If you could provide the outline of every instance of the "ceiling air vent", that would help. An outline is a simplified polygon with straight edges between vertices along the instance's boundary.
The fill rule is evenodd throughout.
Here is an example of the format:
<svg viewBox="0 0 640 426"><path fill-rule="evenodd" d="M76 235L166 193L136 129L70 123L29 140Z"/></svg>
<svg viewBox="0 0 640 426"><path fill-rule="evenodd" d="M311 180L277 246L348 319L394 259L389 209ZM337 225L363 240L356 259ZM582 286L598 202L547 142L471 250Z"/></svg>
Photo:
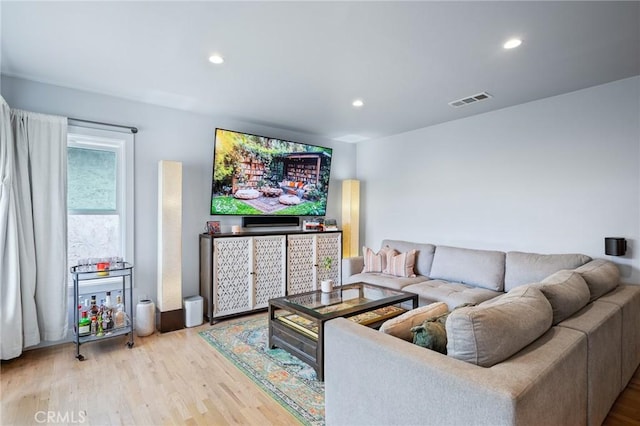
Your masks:
<svg viewBox="0 0 640 426"><path fill-rule="evenodd" d="M492 97L488 92L482 92L477 94L457 100L449 102L449 105L455 108L462 107L474 103L488 99Z"/></svg>

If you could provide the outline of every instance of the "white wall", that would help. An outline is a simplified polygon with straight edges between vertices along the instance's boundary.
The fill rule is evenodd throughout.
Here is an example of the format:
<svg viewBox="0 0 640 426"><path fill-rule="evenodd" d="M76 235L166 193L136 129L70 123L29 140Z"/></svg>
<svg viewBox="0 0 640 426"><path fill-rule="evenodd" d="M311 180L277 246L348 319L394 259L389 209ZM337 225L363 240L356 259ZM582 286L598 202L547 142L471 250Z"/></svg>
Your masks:
<svg viewBox="0 0 640 426"><path fill-rule="evenodd" d="M620 266L623 281L640 284L640 76L418 130L375 141L358 143L357 151L358 178L362 180L361 239L366 245L377 249L384 238L402 239L475 248L529 251L543 253L579 252L598 258L608 258ZM606 236L625 237L630 247L625 257L613 257L604 255L604 240Z"/></svg>
<svg viewBox="0 0 640 426"><path fill-rule="evenodd" d="M544 252L577 252L612 260L620 265L624 281L640 283L640 76L378 140L362 142L356 146L220 117L209 117L107 96L2 76L1 93L12 108L137 126L136 145L136 292L156 298L157 162L162 159L183 161L183 233L183 296L198 293L198 236L207 220L221 220L226 231L241 219L208 216L214 128L222 127L335 148L327 217L340 218L341 179L353 178L356 168L362 187L361 243L377 248L384 237L479 248ZM627 237L629 249L625 258L605 257L603 239L607 236Z"/></svg>
<svg viewBox="0 0 640 426"><path fill-rule="evenodd" d="M2 95L11 107L30 111L133 126L138 127L139 131L135 136L135 280L136 294L156 298L157 214L157 165L159 160L172 160L183 162L183 297L199 293L198 246L198 234L202 233L206 220L221 220L223 232L229 231L232 225L241 223L241 218L209 216L214 134L216 127L242 131L334 148L327 212L327 217L341 219L341 180L355 177L355 146L298 133L219 117L212 117L81 91L9 77L2 76L1 87Z"/></svg>

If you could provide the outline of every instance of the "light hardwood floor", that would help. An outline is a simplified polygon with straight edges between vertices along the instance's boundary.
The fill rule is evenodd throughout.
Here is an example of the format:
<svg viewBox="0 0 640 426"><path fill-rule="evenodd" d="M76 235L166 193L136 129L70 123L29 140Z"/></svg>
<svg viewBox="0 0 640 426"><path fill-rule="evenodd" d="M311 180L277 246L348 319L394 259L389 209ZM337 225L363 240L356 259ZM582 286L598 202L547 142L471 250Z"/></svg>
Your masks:
<svg viewBox="0 0 640 426"><path fill-rule="evenodd" d="M604 422L603 425L608 426L623 426L640 425L640 367L639 367L623 392L617 399Z"/></svg>
<svg viewBox="0 0 640 426"><path fill-rule="evenodd" d="M74 359L75 349L73 343L25 352L20 358L1 363L1 425L22 425L47 423L40 421L51 411L60 420L67 416L67 422L50 422L90 425L159 425L174 424L197 425L298 425L298 421L199 336L197 332L210 327L206 324L201 326L168 333L135 338L135 346L131 349L126 348L124 336L81 346L81 353L87 358L81 362Z"/></svg>
<svg viewBox="0 0 640 426"><path fill-rule="evenodd" d="M81 351L87 359L82 362L76 361L73 343L48 348L26 351L20 358L2 363L0 378L1 402L0 425L47 424L45 416L54 416L48 424L119 425L160 425L173 424L196 425L298 425L297 420L261 390L198 335L198 331L208 328L208 323L198 327L140 338L136 337L134 349L127 349L124 336L101 342L83 345ZM605 422L607 426L640 425L640 368L622 395L619 397Z"/></svg>

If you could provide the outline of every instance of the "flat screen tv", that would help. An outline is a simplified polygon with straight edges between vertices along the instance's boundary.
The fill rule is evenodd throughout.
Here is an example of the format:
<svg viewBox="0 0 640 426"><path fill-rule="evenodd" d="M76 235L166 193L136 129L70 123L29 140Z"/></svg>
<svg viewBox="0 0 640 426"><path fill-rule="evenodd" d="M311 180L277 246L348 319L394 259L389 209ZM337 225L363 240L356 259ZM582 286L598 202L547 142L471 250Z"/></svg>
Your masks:
<svg viewBox="0 0 640 426"><path fill-rule="evenodd" d="M248 216L259 215L322 216L326 214L326 210L332 153L332 149L328 148L222 129L216 129L214 151L211 203L211 215L235 215Z"/></svg>

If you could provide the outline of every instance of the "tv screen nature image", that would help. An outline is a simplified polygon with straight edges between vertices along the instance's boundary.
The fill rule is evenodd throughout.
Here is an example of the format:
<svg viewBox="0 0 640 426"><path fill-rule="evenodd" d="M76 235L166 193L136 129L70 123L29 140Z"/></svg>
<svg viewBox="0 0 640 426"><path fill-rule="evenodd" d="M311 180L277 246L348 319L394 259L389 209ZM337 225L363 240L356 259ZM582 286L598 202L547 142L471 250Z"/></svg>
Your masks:
<svg viewBox="0 0 640 426"><path fill-rule="evenodd" d="M276 215L299 216L322 216L326 214L326 207L330 174L332 150L333 149L216 128L212 185L211 215Z"/></svg>

